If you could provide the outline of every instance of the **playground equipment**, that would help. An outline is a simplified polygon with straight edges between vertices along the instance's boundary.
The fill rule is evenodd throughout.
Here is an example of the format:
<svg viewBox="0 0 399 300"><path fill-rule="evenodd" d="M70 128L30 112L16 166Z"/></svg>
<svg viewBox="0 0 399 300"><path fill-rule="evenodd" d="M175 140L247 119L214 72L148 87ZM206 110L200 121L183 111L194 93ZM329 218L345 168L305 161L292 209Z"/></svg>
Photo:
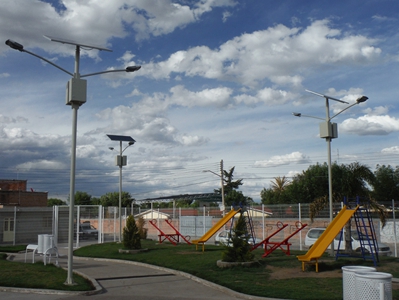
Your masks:
<svg viewBox="0 0 399 300"><path fill-rule="evenodd" d="M355 221L357 234L359 238L361 254L364 260L368 258L373 260L375 267L379 261L378 252L379 248L377 242L376 235L373 223L372 218L369 212L370 211L369 207L370 205L368 201L366 201L358 208L354 215L354 219ZM336 259L340 256L348 257L353 255L342 253L340 253L340 245L343 238L343 232L342 230L339 239L338 250L336 254ZM355 204L360 205L359 197L357 196ZM345 198L343 203L347 203L347 199Z"/></svg>
<svg viewBox="0 0 399 300"><path fill-rule="evenodd" d="M344 226L359 208L359 204L353 209L348 209L346 205L344 206L337 216L336 216L323 233L313 245L305 255L297 256L298 260L302 262L302 271L306 270L305 269L305 263L315 263L316 267L316 272L318 272L318 260L323 254L328 247L333 241L334 239Z"/></svg>
<svg viewBox="0 0 399 300"><path fill-rule="evenodd" d="M286 255L290 255L290 247L292 244L288 242L290 238L297 234L299 232L304 228L308 225L307 224L303 224L299 221L295 223L296 228L297 229L282 241L280 242L271 242L270 239L278 233L288 226L288 224L283 224L280 220L277 224L278 229L273 233L266 238L260 243L254 245L251 251L259 247L259 246L264 245L263 249L264 247L265 252L262 256L262 257L266 257L277 249L280 248Z"/></svg>
<svg viewBox="0 0 399 300"><path fill-rule="evenodd" d="M180 236L187 244L191 244L189 240L189 237L184 237L173 225L170 220L166 219L165 218L165 222L174 230L174 233L170 234L166 234L156 225L157 221L156 220L152 220L148 222L155 227L159 232L160 234L158 235L159 241L159 243L161 243L167 239L168 240L174 245L178 245L176 244L180 242Z"/></svg>
<svg viewBox="0 0 399 300"><path fill-rule="evenodd" d="M204 246L206 241L207 241L215 234L231 219L242 209L240 208L236 208L238 209L233 209L228 213L220 220L210 229L199 239L191 241L193 242L191 243L196 245L196 250L198 250L198 245L202 243L202 251L204 251Z"/></svg>

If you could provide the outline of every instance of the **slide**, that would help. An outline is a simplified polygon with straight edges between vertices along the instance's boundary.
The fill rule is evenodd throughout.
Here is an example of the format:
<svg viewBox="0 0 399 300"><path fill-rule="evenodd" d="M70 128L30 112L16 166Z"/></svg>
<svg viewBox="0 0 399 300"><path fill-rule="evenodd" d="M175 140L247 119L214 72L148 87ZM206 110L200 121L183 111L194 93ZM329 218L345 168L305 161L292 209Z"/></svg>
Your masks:
<svg viewBox="0 0 399 300"><path fill-rule="evenodd" d="M198 244L202 244L202 248L204 252L204 243L207 241L217 232L231 219L242 209L240 208L236 209L238 210L233 209L228 213L220 220L209 230L199 239L195 240L191 242L196 245L196 249L198 245Z"/></svg>
<svg viewBox="0 0 399 300"><path fill-rule="evenodd" d="M333 241L336 236L357 210L359 206L354 209L348 209L345 205L337 216L336 216L323 233L305 255L297 256L298 260L302 262L302 271L304 271L305 263L315 261L316 265L316 272L318 272L318 259L321 257L328 247Z"/></svg>

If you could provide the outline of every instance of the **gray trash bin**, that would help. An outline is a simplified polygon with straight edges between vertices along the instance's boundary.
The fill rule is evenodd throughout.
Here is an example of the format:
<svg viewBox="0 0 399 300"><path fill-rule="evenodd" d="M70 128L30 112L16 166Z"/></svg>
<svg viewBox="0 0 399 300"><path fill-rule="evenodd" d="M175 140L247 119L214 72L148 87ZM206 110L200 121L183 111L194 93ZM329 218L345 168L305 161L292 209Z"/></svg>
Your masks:
<svg viewBox="0 0 399 300"><path fill-rule="evenodd" d="M353 300L357 299L356 297L356 293L355 274L358 273L372 272L376 272L376 268L372 267L362 266L344 266L343 268L342 266L343 276L343 299L346 300Z"/></svg>
<svg viewBox="0 0 399 300"><path fill-rule="evenodd" d="M357 300L392 300L392 275L388 273L376 272L372 272L368 273L355 273L355 280Z"/></svg>

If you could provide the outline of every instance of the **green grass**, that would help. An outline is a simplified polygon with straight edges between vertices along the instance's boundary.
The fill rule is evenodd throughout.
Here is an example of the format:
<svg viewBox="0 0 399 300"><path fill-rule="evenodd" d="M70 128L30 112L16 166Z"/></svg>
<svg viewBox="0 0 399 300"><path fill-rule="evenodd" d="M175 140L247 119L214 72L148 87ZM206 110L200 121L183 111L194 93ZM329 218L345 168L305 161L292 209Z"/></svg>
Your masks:
<svg viewBox="0 0 399 300"><path fill-rule="evenodd" d="M76 256L95 257L100 257L136 261L156 265L186 272L236 291L251 295L276 298L304 300L321 299L342 299L342 277L336 278L324 278L315 272L315 265L308 265L306 271L312 274L312 278L293 278L281 280L274 280L267 266L296 270L299 275L301 271L301 264L295 256L305 253L298 251L291 251L291 256L287 256L279 249L266 258L260 258L263 253L261 249L255 251L255 257L259 259L258 263L251 268L239 267L227 269L221 269L216 266L216 261L220 259L223 247L206 245L205 252L195 250L195 246L182 244L177 246L165 243L160 245L148 240L142 242L142 247L150 250L137 254L121 254L117 251L122 247L117 243L98 244L80 248L74 252ZM319 264L319 272L335 270L340 273L342 266L355 265L373 266L373 262L355 258L341 258L336 261L326 254ZM399 278L399 260L393 257L382 257L377 270L390 273ZM399 291L394 291L394 299L399 299Z"/></svg>
<svg viewBox="0 0 399 300"><path fill-rule="evenodd" d="M0 282L0 286L24 288L49 289L55 290L78 291L86 291L93 290L94 288L90 281L76 274L73 275L73 279L76 284L72 286L64 284L67 277L67 271L52 264L45 266L41 261L34 264L30 264L18 262L14 262L6 260L7 256L6 253L1 253L1 252L14 253L26 249L26 246L8 246L6 247L0 247Z"/></svg>
<svg viewBox="0 0 399 300"><path fill-rule="evenodd" d="M282 251L277 250L265 258L260 257L263 253L262 249L257 249L254 253L259 262L254 266L249 268L241 267L222 269L216 266L216 261L220 259L224 247L211 245L205 245L205 252L195 249L195 246L183 244L175 246L168 243L158 244L154 241L142 240L142 247L150 250L136 254L123 254L119 253L122 244L114 243L96 244L80 248L73 253L77 256L94 257L136 261L160 266L185 272L245 294L265 297L302 300L323 299L327 300L342 299L342 277L334 278L324 278L320 275L326 271L334 271L341 273L342 266L354 265L373 266L372 261L354 258L340 258L336 261L326 254L319 264L319 273L315 273L315 265L307 265L306 271L312 276L308 278L295 277L295 274L301 275L301 263L297 260L296 255L305 254L299 251L291 251L291 256L286 256ZM69 290L91 290L91 285L77 275L73 280L79 284L71 287L64 285L67 275L66 271L54 266L45 266L41 263L29 264L10 262L0 259L0 286L11 286ZM399 259L392 257L381 257L377 270L383 272L391 273L394 277L399 278ZM292 278L281 280L274 279L269 266L293 272ZM393 290L393 299L399 299L399 291ZM5 252L4 248L0 247L0 252ZM5 274L3 270L8 270Z"/></svg>

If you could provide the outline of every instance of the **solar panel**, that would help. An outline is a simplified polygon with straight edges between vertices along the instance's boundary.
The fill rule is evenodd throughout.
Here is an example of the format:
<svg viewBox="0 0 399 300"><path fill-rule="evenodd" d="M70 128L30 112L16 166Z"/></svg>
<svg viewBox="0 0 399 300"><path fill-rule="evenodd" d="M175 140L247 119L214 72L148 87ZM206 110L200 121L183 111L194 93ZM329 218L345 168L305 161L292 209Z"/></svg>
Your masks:
<svg viewBox="0 0 399 300"><path fill-rule="evenodd" d="M136 142L133 138L129 136L117 135L111 135L107 134L107 135L111 140L116 141L121 141L132 142Z"/></svg>
<svg viewBox="0 0 399 300"><path fill-rule="evenodd" d="M54 42L60 42L58 43L69 44L84 47L95 49L112 52L112 50L110 49L94 45L85 44L76 42L71 40L60 38L44 35L44 37Z"/></svg>

